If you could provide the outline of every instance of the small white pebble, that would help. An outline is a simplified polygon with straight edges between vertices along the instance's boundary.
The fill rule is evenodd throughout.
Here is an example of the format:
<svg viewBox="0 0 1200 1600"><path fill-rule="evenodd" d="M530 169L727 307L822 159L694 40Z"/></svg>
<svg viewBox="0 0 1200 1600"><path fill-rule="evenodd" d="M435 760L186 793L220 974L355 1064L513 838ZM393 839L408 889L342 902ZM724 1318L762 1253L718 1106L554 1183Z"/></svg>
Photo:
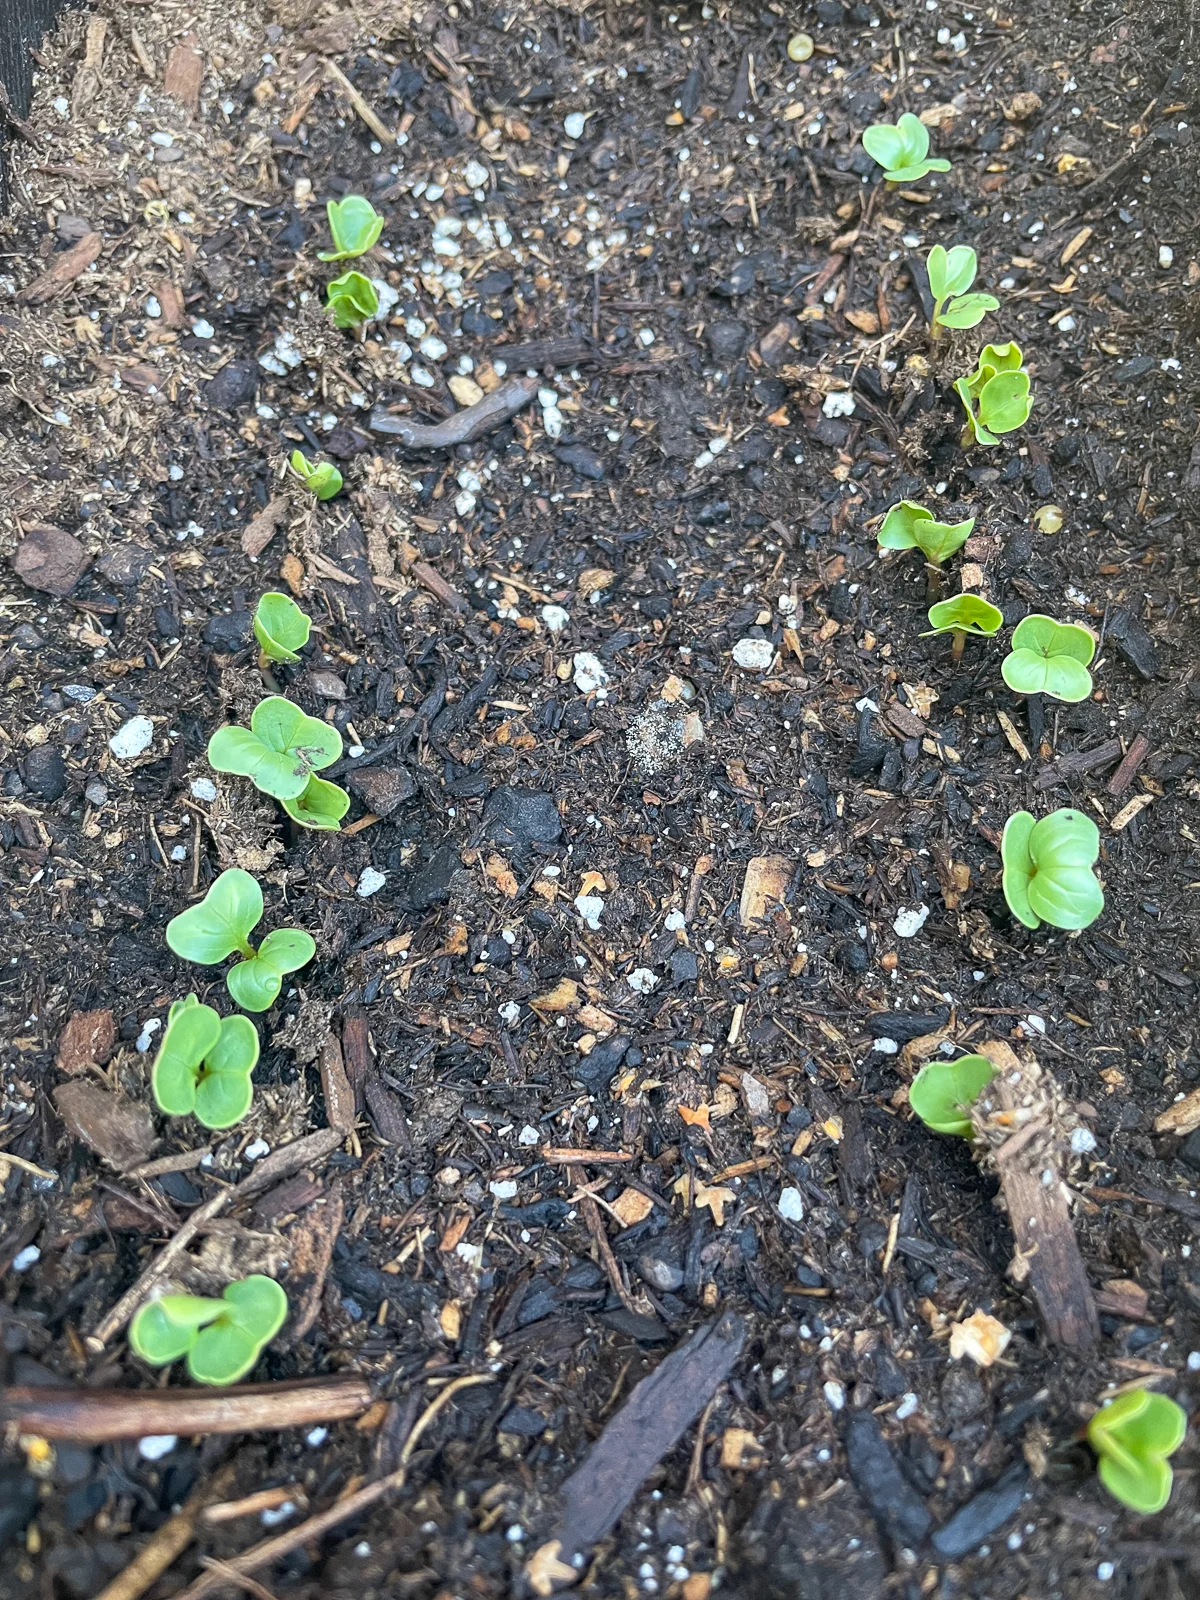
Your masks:
<svg viewBox="0 0 1200 1600"><path fill-rule="evenodd" d="M732 655L736 664L746 670L753 671L767 671L775 660L776 648L771 640L751 637L747 637L738 640L733 646Z"/></svg>
<svg viewBox="0 0 1200 1600"><path fill-rule="evenodd" d="M799 1190L792 1186L788 1186L781 1191L777 1206L779 1213L786 1220L797 1223L803 1219L804 1213L803 1201Z"/></svg>
<svg viewBox="0 0 1200 1600"><path fill-rule="evenodd" d="M124 723L108 740L108 746L113 755L119 760L131 760L142 754L150 745L153 739L153 725L149 717L143 716L135 716Z"/></svg>
<svg viewBox="0 0 1200 1600"><path fill-rule="evenodd" d="M41 1253L39 1247L32 1245L28 1245L17 1253L11 1264L13 1272L21 1273L25 1272L39 1260Z"/></svg>
<svg viewBox="0 0 1200 1600"><path fill-rule="evenodd" d="M371 1547L368 1541L362 1539L354 1547L353 1552L355 1556L361 1559L368 1557L371 1553Z"/></svg>
<svg viewBox="0 0 1200 1600"><path fill-rule="evenodd" d="M260 1519L263 1526L269 1528L277 1526L292 1516L296 1510L295 1502L287 1500L276 1507L263 1509Z"/></svg>
<svg viewBox="0 0 1200 1600"><path fill-rule="evenodd" d="M579 112L572 112L564 118L563 126L567 137L573 140L578 140L583 136L586 125L586 114Z"/></svg>
<svg viewBox="0 0 1200 1600"><path fill-rule="evenodd" d="M218 793L216 785L210 778L198 778L191 781L190 792L194 798L207 802L215 801Z"/></svg>
<svg viewBox="0 0 1200 1600"><path fill-rule="evenodd" d="M667 914L664 925L667 931L679 931L686 927L686 918L683 911L677 908Z"/></svg>
<svg viewBox="0 0 1200 1600"><path fill-rule="evenodd" d="M1095 1137L1088 1128L1081 1127L1073 1128L1070 1138L1070 1147L1073 1153L1081 1155L1090 1153L1096 1149L1097 1142Z"/></svg>
<svg viewBox="0 0 1200 1600"><path fill-rule="evenodd" d="M305 1441L307 1446L314 1449L319 1448L327 1439L329 1435L329 1428L319 1426L311 1429L305 1436Z"/></svg>
<svg viewBox="0 0 1200 1600"><path fill-rule="evenodd" d="M831 1409L837 1412L843 1409L845 1404L845 1390L842 1384L833 1380L824 1382L823 1391L826 1399Z"/></svg>
<svg viewBox="0 0 1200 1600"><path fill-rule="evenodd" d="M205 340L213 339L215 332L213 325L206 319L200 318L193 324L192 331L195 337Z"/></svg>
<svg viewBox="0 0 1200 1600"><path fill-rule="evenodd" d="M923 904L914 908L903 908L897 914L893 922L893 928L899 938L911 938L921 931L930 914L930 906Z"/></svg>
<svg viewBox="0 0 1200 1600"><path fill-rule="evenodd" d="M508 1542L513 1543L519 1543L525 1538L525 1532L523 1528L520 1524L512 1524L506 1531L505 1537Z"/></svg>
<svg viewBox="0 0 1200 1600"><path fill-rule="evenodd" d="M148 1461L157 1461L172 1452L177 1446L177 1435L162 1435L160 1436L147 1436L140 1439L138 1443L139 1456Z"/></svg>
<svg viewBox="0 0 1200 1600"><path fill-rule="evenodd" d="M1200 1349L1189 1352L1186 1363L1188 1372L1200 1372Z"/></svg>
<svg viewBox="0 0 1200 1600"><path fill-rule="evenodd" d="M374 867L369 866L363 869L356 887L356 895L360 898L367 898L378 892L386 884L386 874Z"/></svg>
<svg viewBox="0 0 1200 1600"><path fill-rule="evenodd" d="M1159 246L1158 255L1158 264L1161 269L1166 270L1173 266L1174 256L1173 249L1168 245L1164 245Z"/></svg>
<svg viewBox="0 0 1200 1600"><path fill-rule="evenodd" d="M541 608L541 618L548 630L552 633L563 632L571 620L568 611L558 604L547 604Z"/></svg>
<svg viewBox="0 0 1200 1600"><path fill-rule="evenodd" d="M874 1052L889 1055L894 1055L898 1053L900 1047L896 1040L886 1037L880 1037L875 1040L872 1048Z"/></svg>
<svg viewBox="0 0 1200 1600"><path fill-rule="evenodd" d="M162 1026L161 1019L155 1017L147 1020L144 1024L135 1043L135 1047L138 1053L146 1054L150 1047L154 1033Z"/></svg>
<svg viewBox="0 0 1200 1600"><path fill-rule="evenodd" d="M249 1144L243 1152L244 1158L249 1161L253 1161L261 1159L270 1153L270 1145L260 1137Z"/></svg>
<svg viewBox="0 0 1200 1600"><path fill-rule="evenodd" d="M645 967L638 967L627 975L626 981L630 988L644 995L648 995L657 987L659 980L652 970Z"/></svg>
<svg viewBox="0 0 1200 1600"><path fill-rule="evenodd" d="M833 419L848 417L854 414L856 409L856 402L853 394L848 391L833 391L826 396L822 406L822 411L825 417Z"/></svg>
<svg viewBox="0 0 1200 1600"><path fill-rule="evenodd" d="M902 1421L915 1414L919 1407L919 1398L914 1392L907 1392L903 1396L895 1411L895 1418Z"/></svg>
<svg viewBox="0 0 1200 1600"><path fill-rule="evenodd" d="M540 1135L538 1129L526 1123L518 1133L518 1143L523 1146L530 1147L536 1146L540 1141Z"/></svg>
<svg viewBox="0 0 1200 1600"><path fill-rule="evenodd" d="M1106 1582L1111 1580L1115 1574L1115 1564L1109 1561L1104 1561L1097 1566L1096 1573L1097 1578L1102 1582Z"/></svg>

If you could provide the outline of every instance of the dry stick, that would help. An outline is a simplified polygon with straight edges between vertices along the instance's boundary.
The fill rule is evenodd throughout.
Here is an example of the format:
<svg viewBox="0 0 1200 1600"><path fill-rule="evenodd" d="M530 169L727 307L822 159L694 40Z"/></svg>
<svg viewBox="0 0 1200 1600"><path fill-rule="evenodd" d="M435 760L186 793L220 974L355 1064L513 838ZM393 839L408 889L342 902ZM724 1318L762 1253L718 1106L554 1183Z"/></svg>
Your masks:
<svg viewBox="0 0 1200 1600"><path fill-rule="evenodd" d="M203 1556L200 1564L209 1571L227 1580L232 1584L255 1596L257 1600L276 1600L274 1594L262 1584L245 1574L240 1573L228 1563L211 1556Z"/></svg>
<svg viewBox="0 0 1200 1600"><path fill-rule="evenodd" d="M88 1349L98 1355L105 1346L128 1322L153 1285L162 1278L205 1224L220 1214L235 1193L234 1189L224 1189L212 1197L193 1213L161 1251L85 1340Z"/></svg>
<svg viewBox="0 0 1200 1600"><path fill-rule="evenodd" d="M180 1510L156 1531L132 1562L97 1595L96 1600L138 1600L173 1563L193 1539L197 1518L202 1507L211 1497L223 1495L235 1478L235 1466L231 1463L220 1469L211 1482L194 1490Z"/></svg>
<svg viewBox="0 0 1200 1600"><path fill-rule="evenodd" d="M394 1472L361 1489L283 1534L262 1542L224 1565L240 1575L255 1571L321 1537L333 1528L372 1506L392 1491L404 1487L408 1465L419 1438L454 1394L467 1387L496 1381L493 1372L460 1376L445 1387L416 1421L401 1451L399 1465ZM212 1571L196 1579L175 1600L203 1600L233 1578Z"/></svg>
<svg viewBox="0 0 1200 1600"><path fill-rule="evenodd" d="M346 95L356 113L381 142L388 145L394 144L396 136L382 121L373 109L351 82L332 60L327 58L325 62L326 71L330 79L338 84Z"/></svg>
<svg viewBox="0 0 1200 1600"><path fill-rule="evenodd" d="M346 1373L324 1377L289 1380L209 1391L198 1388L153 1389L142 1391L41 1386L0 1387L0 1428L48 1438L95 1444L124 1439L171 1435L240 1433L298 1427L356 1416L367 1410L374 1399L369 1381L361 1375Z"/></svg>
<svg viewBox="0 0 1200 1600"><path fill-rule="evenodd" d="M638 1315L638 1309L623 1281L618 1264L612 1251L599 1209L593 1196L587 1191L585 1174L580 1166L570 1166L567 1171L578 1192L578 1198L586 1223L595 1243L603 1265L614 1291L623 1305L631 1314Z"/></svg>

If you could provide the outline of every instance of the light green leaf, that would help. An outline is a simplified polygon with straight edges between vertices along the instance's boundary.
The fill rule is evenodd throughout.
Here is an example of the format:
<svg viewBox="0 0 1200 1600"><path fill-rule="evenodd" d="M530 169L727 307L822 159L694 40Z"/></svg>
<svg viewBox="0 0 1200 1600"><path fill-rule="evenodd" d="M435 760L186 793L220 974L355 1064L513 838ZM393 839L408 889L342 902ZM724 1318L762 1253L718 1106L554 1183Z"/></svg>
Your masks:
<svg viewBox="0 0 1200 1600"><path fill-rule="evenodd" d="M937 522L930 511L914 502L902 501L889 508L877 536L880 548L903 549L918 547L930 562L939 564L948 559L968 538L974 526L974 518L952 525Z"/></svg>
<svg viewBox="0 0 1200 1600"><path fill-rule="evenodd" d="M152 1070L152 1090L159 1108L169 1115L187 1115L194 1109L196 1080L203 1058L216 1044L220 1036L221 1020L213 1008L197 1003L174 1007Z"/></svg>
<svg viewBox="0 0 1200 1600"><path fill-rule="evenodd" d="M905 160L906 142L899 127L887 124L876 124L868 127L862 134L862 145L875 162L887 170L896 167Z"/></svg>
<svg viewBox="0 0 1200 1600"><path fill-rule="evenodd" d="M226 977L227 988L235 1003L244 1010L257 1013L265 1011L278 999L282 980L279 970L257 956L238 963L230 969Z"/></svg>
<svg viewBox="0 0 1200 1600"><path fill-rule="evenodd" d="M315 941L306 931L289 928L282 928L270 932L259 947L258 958L273 967L278 973L289 973L297 970L312 960L316 950Z"/></svg>
<svg viewBox="0 0 1200 1600"><path fill-rule="evenodd" d="M938 316L940 325L954 329L965 329L976 326L985 315L999 308L999 301L987 293L972 293L952 300Z"/></svg>
<svg viewBox="0 0 1200 1600"><path fill-rule="evenodd" d="M284 800L283 805L288 815L301 826L321 830L339 830L341 819L349 809L350 797L340 786L312 776L301 796Z"/></svg>
<svg viewBox="0 0 1200 1600"><path fill-rule="evenodd" d="M343 486L343 477L339 470L329 462L310 463L299 450L294 450L289 459L289 468L304 483L306 488L320 501L326 501L337 495Z"/></svg>
<svg viewBox="0 0 1200 1600"><path fill-rule="evenodd" d="M1170 1496L1174 1476L1168 1458L1180 1447L1186 1434L1187 1416L1183 1409L1168 1397L1141 1389L1126 1392L1094 1415L1088 1426L1088 1442L1099 1458L1098 1473L1106 1489L1123 1504L1139 1514L1152 1515L1165 1508Z"/></svg>
<svg viewBox="0 0 1200 1600"><path fill-rule="evenodd" d="M129 1345L139 1357L155 1367L169 1364L185 1354L194 1342L198 1329L223 1314L222 1301L184 1295L170 1295L145 1303L135 1314L129 1329Z"/></svg>
<svg viewBox="0 0 1200 1600"><path fill-rule="evenodd" d="M253 1089L250 1077L259 1055L259 1038L253 1024L245 1016L233 1016L221 1019L219 1039L205 1058L195 1097L195 1115L205 1126L217 1130L232 1126L246 1115L252 1101Z"/></svg>
<svg viewBox="0 0 1200 1600"><path fill-rule="evenodd" d="M282 697L271 696L258 703L251 717L251 731L270 749L278 752L300 754L309 770L324 768L338 759L342 752L342 739L336 728L318 719L305 714L291 702Z"/></svg>
<svg viewBox="0 0 1200 1600"><path fill-rule="evenodd" d="M965 593L936 603L929 608L928 617L932 629L921 637L927 637L946 632L963 632L981 636L993 636L1003 624L1003 614L999 609L981 597L970 593Z"/></svg>
<svg viewBox="0 0 1200 1600"><path fill-rule="evenodd" d="M214 1386L234 1384L252 1370L259 1357L261 1346L243 1330L222 1321L202 1331L188 1353L187 1366L189 1374L196 1382Z"/></svg>
<svg viewBox="0 0 1200 1600"><path fill-rule="evenodd" d="M341 201L327 201L327 216L334 247L332 251L318 253L318 260L335 261L357 257L373 247L383 231L384 219L364 196L348 195Z"/></svg>
<svg viewBox="0 0 1200 1600"><path fill-rule="evenodd" d="M230 1309L229 1314L230 1320L264 1345L276 1335L286 1319L288 1308L287 1294L274 1279L260 1274L252 1274L242 1280L230 1283L223 1292L223 1297Z"/></svg>
<svg viewBox="0 0 1200 1600"><path fill-rule="evenodd" d="M999 435L1011 432L1023 425L1030 415L1032 404L1030 397L1030 382L1027 372L999 372L985 384L979 395L979 412L984 426L993 433Z"/></svg>
<svg viewBox="0 0 1200 1600"><path fill-rule="evenodd" d="M931 1061L921 1068L910 1086L909 1103L914 1113L934 1131L970 1138L973 1130L970 1118L962 1108L972 1105L982 1090L995 1075L996 1069L985 1056L973 1054L949 1061Z"/></svg>
<svg viewBox="0 0 1200 1600"><path fill-rule="evenodd" d="M1046 657L1067 655L1086 666L1093 660L1097 643L1095 635L1086 626L1071 623L1063 624L1044 614L1031 614L1020 621L1014 630L1012 644L1014 650L1023 649L1034 651Z"/></svg>
<svg viewBox="0 0 1200 1600"><path fill-rule="evenodd" d="M971 247L961 245L953 246L948 253L939 245L933 247L929 255L927 266L931 291L937 301L953 296L965 295L974 280L977 269L977 254ZM939 282L935 288L935 266Z"/></svg>
<svg viewBox="0 0 1200 1600"><path fill-rule="evenodd" d="M351 271L346 273L327 285L327 307L333 315L335 325L340 328L352 327L375 315L379 308L377 292L370 280L360 273Z"/></svg>
<svg viewBox="0 0 1200 1600"><path fill-rule="evenodd" d="M1026 811L1018 811L1009 817L1002 834L1001 851L1003 869L1002 886L1005 899L1013 915L1027 927L1037 929L1040 920L1029 905L1028 888L1034 870L1028 847L1035 821L1034 817Z"/></svg>
<svg viewBox="0 0 1200 1600"><path fill-rule="evenodd" d="M1099 832L1092 820L1072 808L1063 808L1035 823L1028 812L1017 812L1007 821L1002 839L1003 890L1011 912L1028 927L1036 928L1041 920L1068 931L1088 927L1103 911L1103 892L1091 868L1099 853Z"/></svg>
<svg viewBox="0 0 1200 1600"><path fill-rule="evenodd" d="M299 661L299 651L308 641L312 621L289 596L274 591L263 594L258 603L253 621L255 636L263 652L269 659L291 663Z"/></svg>
<svg viewBox="0 0 1200 1600"><path fill-rule="evenodd" d="M1092 692L1092 678L1086 667L1095 653L1096 641L1089 629L1075 624L1061 624L1047 616L1037 614L1024 618L1014 631L1012 651L1002 664L1002 674L1007 685L1019 694L1046 693L1059 700L1071 703L1084 700Z"/></svg>
<svg viewBox="0 0 1200 1600"><path fill-rule="evenodd" d="M260 887L253 877L241 869L234 868L225 870L214 882L203 901L172 918L166 929L166 940L171 950L183 958L201 964L211 965L221 961L235 950L244 948L249 934L261 919L263 912L263 901Z"/></svg>

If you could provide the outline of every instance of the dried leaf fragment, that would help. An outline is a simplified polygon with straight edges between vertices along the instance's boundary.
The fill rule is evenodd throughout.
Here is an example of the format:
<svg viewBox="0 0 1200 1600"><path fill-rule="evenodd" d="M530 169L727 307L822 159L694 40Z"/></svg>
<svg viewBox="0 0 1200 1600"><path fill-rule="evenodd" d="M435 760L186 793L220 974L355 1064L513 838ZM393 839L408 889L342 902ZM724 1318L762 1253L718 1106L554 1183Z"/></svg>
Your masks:
<svg viewBox="0 0 1200 1600"><path fill-rule="evenodd" d="M970 1317L961 1322L952 1322L950 1332L950 1354L952 1359L957 1360L968 1357L980 1367L990 1367L1002 1354L1013 1336L1005 1324L978 1308Z"/></svg>

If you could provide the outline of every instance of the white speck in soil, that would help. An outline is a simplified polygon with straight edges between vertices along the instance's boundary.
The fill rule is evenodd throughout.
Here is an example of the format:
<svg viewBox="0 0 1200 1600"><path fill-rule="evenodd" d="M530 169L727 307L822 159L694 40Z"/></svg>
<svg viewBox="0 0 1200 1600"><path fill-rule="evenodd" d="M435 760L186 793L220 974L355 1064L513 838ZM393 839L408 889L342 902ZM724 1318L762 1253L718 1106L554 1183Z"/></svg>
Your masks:
<svg viewBox="0 0 1200 1600"><path fill-rule="evenodd" d="M586 125L586 115L579 112L573 112L565 116L563 126L567 137L573 140L578 140L583 136Z"/></svg>
<svg viewBox="0 0 1200 1600"><path fill-rule="evenodd" d="M11 1268L14 1272L23 1273L33 1266L40 1259L41 1253L37 1246L29 1245L18 1252L12 1261Z"/></svg>
<svg viewBox="0 0 1200 1600"><path fill-rule="evenodd" d="M543 606L540 613L542 620L547 628L552 633L559 633L566 628L570 620L570 615L563 607L556 604L548 604Z"/></svg>
<svg viewBox="0 0 1200 1600"><path fill-rule="evenodd" d="M915 1393L909 1392L904 1394L896 1408L895 1415L896 1419L902 1421L913 1415L919 1408L919 1398Z"/></svg>
<svg viewBox="0 0 1200 1600"><path fill-rule="evenodd" d="M178 1441L176 1435L162 1435L160 1436L147 1436L140 1439L138 1443L139 1456L148 1461L157 1461L169 1454L176 1448Z"/></svg>
<svg viewBox="0 0 1200 1600"><path fill-rule="evenodd" d="M260 1520L263 1526L268 1528L275 1527L294 1515L296 1508L294 1502L287 1500L277 1507L263 1509Z"/></svg>
<svg viewBox="0 0 1200 1600"><path fill-rule="evenodd" d="M108 740L109 749L116 758L123 760L131 760L144 753L153 740L153 725L149 717L135 716L124 723Z"/></svg>
<svg viewBox="0 0 1200 1600"><path fill-rule="evenodd" d="M574 903L576 908L585 924L593 931L600 931L600 918L606 903L601 896L593 894L581 894L575 898Z"/></svg>
<svg viewBox="0 0 1200 1600"><path fill-rule="evenodd" d="M508 1179L506 1180L496 1180L489 1184L489 1190L495 1198L501 1201L507 1201L513 1199L518 1191L518 1183L514 1180Z"/></svg>
<svg viewBox="0 0 1200 1600"><path fill-rule="evenodd" d="M594 653L588 652L575 653L573 660L573 680L577 689L585 695L604 689L610 680L609 672Z"/></svg>
<svg viewBox="0 0 1200 1600"><path fill-rule="evenodd" d="M536 1146L540 1141L539 1131L531 1125L526 1124L521 1129L518 1135L518 1144L528 1147Z"/></svg>
<svg viewBox="0 0 1200 1600"><path fill-rule="evenodd" d="M899 1045L896 1040L886 1037L881 1037L876 1039L872 1047L874 1052L889 1055L896 1055L899 1050Z"/></svg>
<svg viewBox="0 0 1200 1600"><path fill-rule="evenodd" d="M638 967L628 974L626 980L630 988L644 995L648 995L657 987L659 979L650 969L643 967Z"/></svg>
<svg viewBox="0 0 1200 1600"><path fill-rule="evenodd" d="M746 670L757 671L765 671L772 665L776 652L774 644L768 639L747 637L738 640L733 647L732 653L735 663Z"/></svg>
<svg viewBox="0 0 1200 1600"><path fill-rule="evenodd" d="M243 1152L244 1158L249 1161L255 1161L261 1159L270 1153L270 1145L260 1137L247 1146Z"/></svg>
<svg viewBox="0 0 1200 1600"><path fill-rule="evenodd" d="M378 892L386 884L386 874L373 867L365 867L361 874L356 889L357 897L366 898Z"/></svg>
<svg viewBox="0 0 1200 1600"><path fill-rule="evenodd" d="M930 914L930 908L927 904L914 908L903 908L897 914L893 923L894 930L899 938L912 938L922 929Z"/></svg>
<svg viewBox="0 0 1200 1600"><path fill-rule="evenodd" d="M823 1386L824 1395L831 1409L836 1412L841 1411L845 1404L845 1390L842 1384L833 1380L828 1380Z"/></svg>
<svg viewBox="0 0 1200 1600"><path fill-rule="evenodd" d="M853 415L856 409L856 400L851 392L843 390L833 391L826 396L822 406L823 415L828 418L837 419Z"/></svg>
<svg viewBox="0 0 1200 1600"><path fill-rule="evenodd" d="M804 1209L802 1197L798 1189L792 1186L788 1186L781 1191L778 1203L778 1211L785 1220L798 1223L803 1219Z"/></svg>

